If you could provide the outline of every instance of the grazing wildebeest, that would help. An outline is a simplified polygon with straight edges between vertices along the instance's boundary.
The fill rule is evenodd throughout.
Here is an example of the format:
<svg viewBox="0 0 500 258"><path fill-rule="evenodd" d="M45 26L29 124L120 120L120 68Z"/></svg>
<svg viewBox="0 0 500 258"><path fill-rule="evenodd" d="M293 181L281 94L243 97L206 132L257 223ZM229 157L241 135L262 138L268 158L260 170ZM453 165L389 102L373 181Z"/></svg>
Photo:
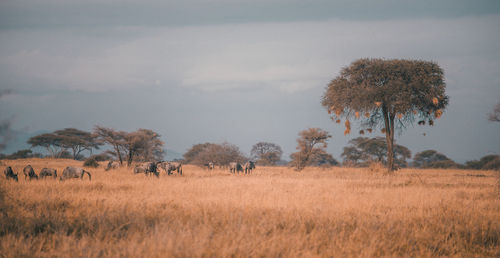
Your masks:
<svg viewBox="0 0 500 258"><path fill-rule="evenodd" d="M57 177L57 170L52 168L43 168L40 172L39 177L42 179L46 177L53 177L55 180Z"/></svg>
<svg viewBox="0 0 500 258"><path fill-rule="evenodd" d="M162 169L164 169L167 174L170 175L172 174L172 171L176 171L179 175L182 175L182 164L178 162L160 162L159 165Z"/></svg>
<svg viewBox="0 0 500 258"><path fill-rule="evenodd" d="M7 180L12 179L14 179L17 183L18 179L18 174L14 174L14 173L11 167L9 166L4 169L4 175L5 175Z"/></svg>
<svg viewBox="0 0 500 258"><path fill-rule="evenodd" d="M159 174L157 168L158 163L156 162L146 162L144 163L138 164L134 169L134 173L144 173L147 175L153 174L158 177L159 177Z"/></svg>
<svg viewBox="0 0 500 258"><path fill-rule="evenodd" d="M91 180L91 176L90 172L87 171L82 168L76 167L71 167L67 166L63 171L61 176L60 177L60 181L62 181L66 179L70 179L77 178L83 179L84 174L87 173L89 177L89 181Z"/></svg>
<svg viewBox="0 0 500 258"><path fill-rule="evenodd" d="M105 167L105 171L107 171L111 169L115 169L120 168L120 163L117 161L109 161L106 168Z"/></svg>
<svg viewBox="0 0 500 258"><path fill-rule="evenodd" d="M24 177L25 181L28 176L30 180L34 179L38 179L38 177L34 171L31 165L27 165L23 170Z"/></svg>
<svg viewBox="0 0 500 258"><path fill-rule="evenodd" d="M253 169L255 169L255 163L253 161L249 161L245 163L244 168L245 170L245 174L250 174Z"/></svg>
<svg viewBox="0 0 500 258"><path fill-rule="evenodd" d="M230 172L234 174L235 173L243 172L243 168L241 164L237 162L230 162L229 164Z"/></svg>

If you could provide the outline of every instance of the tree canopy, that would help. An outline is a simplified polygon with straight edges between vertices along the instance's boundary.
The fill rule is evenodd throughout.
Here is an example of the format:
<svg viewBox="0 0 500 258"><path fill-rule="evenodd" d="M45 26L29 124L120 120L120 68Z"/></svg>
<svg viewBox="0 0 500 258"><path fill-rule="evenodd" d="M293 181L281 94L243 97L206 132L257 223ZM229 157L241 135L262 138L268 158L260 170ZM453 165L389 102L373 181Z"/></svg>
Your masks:
<svg viewBox="0 0 500 258"><path fill-rule="evenodd" d="M85 131L80 130L73 128L66 128L61 130L57 130L52 133L41 134L30 138L27 143L34 147L41 147L46 149L52 157L63 157L69 148L72 151L71 158L76 159L81 158L81 151L88 150L91 154L93 149L98 149L101 144L97 139L97 136Z"/></svg>
<svg viewBox="0 0 500 258"><path fill-rule="evenodd" d="M394 163L393 147L395 130L401 131L418 119L418 125L433 125L435 120L441 117L448 102L448 97L445 93L445 85L443 71L436 63L427 61L395 59L391 60L377 59L359 59L342 69L339 75L330 82L322 99L322 105L326 108L332 119L338 123L345 118L345 136L351 132L351 124L350 119L360 120L360 135L378 129L386 135L388 163L388 169L392 172Z"/></svg>
<svg viewBox="0 0 500 258"><path fill-rule="evenodd" d="M413 166L415 167L424 168L429 167L433 167L435 166L437 162L443 163L443 161L452 161L447 156L434 150L426 150L415 154L414 159Z"/></svg>
<svg viewBox="0 0 500 258"><path fill-rule="evenodd" d="M197 165L203 165L212 162L220 166L225 166L232 162L244 162L248 160L242 152L239 149L236 145L225 142L221 144L207 143L193 145L188 151L184 154L185 162Z"/></svg>
<svg viewBox="0 0 500 258"><path fill-rule="evenodd" d="M358 166L367 166L371 162L375 161L383 164L387 164L387 143L383 137L367 138L369 137L358 137L349 141L349 146L344 147L344 152L340 155L343 157L345 165ZM411 151L404 146L396 144L394 146L395 163L400 167L406 167L408 162L405 160L411 157Z"/></svg>
<svg viewBox="0 0 500 258"><path fill-rule="evenodd" d="M162 159L164 154L163 146L164 144L161 140L159 134L149 129L138 129L137 131L131 132L119 131L112 128L108 128L100 126L96 126L94 131L101 141L110 145L113 149L112 151L108 151L108 153L115 156L122 165L125 158L129 167L133 161L157 161Z"/></svg>
<svg viewBox="0 0 500 258"><path fill-rule="evenodd" d="M252 146L251 153L251 157L256 160L258 164L263 165L275 165L276 163L277 162L281 160L281 155L282 157L283 152L280 146L276 144L267 142L260 142Z"/></svg>
<svg viewBox="0 0 500 258"><path fill-rule="evenodd" d="M292 165L299 171L303 169L310 164L311 157L318 153L324 153L327 146L327 142L331 135L327 132L319 128L310 128L300 132L297 141L298 146L296 148L298 151L290 155Z"/></svg>

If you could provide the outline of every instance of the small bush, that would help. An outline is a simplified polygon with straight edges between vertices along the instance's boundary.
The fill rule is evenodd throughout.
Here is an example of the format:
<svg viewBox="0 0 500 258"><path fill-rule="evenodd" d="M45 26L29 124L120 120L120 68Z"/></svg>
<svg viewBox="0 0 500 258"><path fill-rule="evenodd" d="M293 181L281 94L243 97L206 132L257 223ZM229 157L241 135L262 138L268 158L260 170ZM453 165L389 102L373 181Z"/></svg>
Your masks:
<svg viewBox="0 0 500 258"><path fill-rule="evenodd" d="M83 166L87 167L91 167L95 168L99 167L99 164L95 157L96 156L92 156L88 158L87 158L84 163Z"/></svg>
<svg viewBox="0 0 500 258"><path fill-rule="evenodd" d="M101 162L102 161L108 161L112 159L111 156L106 153L100 153L102 154L98 154L90 156L89 158L93 158L97 161Z"/></svg>

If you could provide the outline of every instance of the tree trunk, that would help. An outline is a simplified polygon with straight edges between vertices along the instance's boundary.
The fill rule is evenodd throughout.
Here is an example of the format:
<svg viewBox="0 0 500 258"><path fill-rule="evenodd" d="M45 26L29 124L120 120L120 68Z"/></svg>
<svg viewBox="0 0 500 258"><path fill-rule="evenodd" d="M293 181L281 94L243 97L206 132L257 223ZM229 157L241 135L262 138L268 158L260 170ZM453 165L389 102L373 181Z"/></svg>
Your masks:
<svg viewBox="0 0 500 258"><path fill-rule="evenodd" d="M394 170L394 151L393 147L394 139L394 119L395 115L390 113L385 105L382 108L385 125L385 128L387 148L387 162L388 172L393 172Z"/></svg>
<svg viewBox="0 0 500 258"><path fill-rule="evenodd" d="M122 164L123 166L123 161L119 147L116 145L115 146L115 150L121 166Z"/></svg>
<svg viewBox="0 0 500 258"><path fill-rule="evenodd" d="M129 149L127 165L129 167L131 166L133 158L133 150Z"/></svg>

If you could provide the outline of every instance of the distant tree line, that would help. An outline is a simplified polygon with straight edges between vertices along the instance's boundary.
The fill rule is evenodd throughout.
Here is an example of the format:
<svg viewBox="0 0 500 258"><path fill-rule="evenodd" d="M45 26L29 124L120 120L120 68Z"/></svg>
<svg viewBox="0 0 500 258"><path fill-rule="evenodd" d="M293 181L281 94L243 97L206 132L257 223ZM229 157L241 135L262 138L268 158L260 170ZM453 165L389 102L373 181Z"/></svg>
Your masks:
<svg viewBox="0 0 500 258"><path fill-rule="evenodd" d="M96 126L92 132L85 131L73 128L67 128L55 131L51 133L45 133L31 137L27 142L33 148L40 148L46 151L47 157L58 158L69 158L77 160L85 159L84 152L88 151L89 156L96 161L100 161L114 159L118 160L121 164L126 163L130 166L133 161L145 161L162 160L164 155L163 144L159 134L149 129L141 129L131 132L119 131L112 128L108 128L100 126ZM44 157L39 153L35 153L30 149L25 150L20 150L10 155L1 155L0 158L7 159L27 158L36 157ZM96 155L92 155L94 150L98 150L103 146L108 146L108 150Z"/></svg>
<svg viewBox="0 0 500 258"><path fill-rule="evenodd" d="M86 164L97 166L98 162L113 159L130 166L132 162L153 161L161 161L164 155L163 144L159 134L149 129L141 129L131 132L121 131L97 125L92 132L88 132L73 128L67 128L31 137L28 141L32 148L43 148L48 153L47 157L59 158L84 159L83 153L88 151L89 155ZM297 141L297 151L290 155L291 161L287 163L299 171L308 166L335 166L340 165L348 167L366 167L375 161L385 165L388 161L387 141L382 137L358 137L350 140L348 145L344 147L341 156L343 160L341 165L331 154L326 152L328 141L331 137L326 131L318 128L310 128L300 132ZM221 144L211 143L194 144L183 156L183 163L202 166L211 162L220 166L225 166L234 161L243 163L251 159L261 166L270 166L287 164L282 159L283 151L278 144L267 142L258 142L251 148L250 157L246 157L236 145L226 142ZM435 150L426 150L415 154L411 163L411 152L407 147L393 143L393 161L397 167L483 169L500 170L500 155L487 155L478 160L468 161L464 164L456 163L445 155ZM12 159L44 157L41 153L36 153L31 149L23 149L9 155L0 154L0 159ZM106 151L93 155L93 150L98 150L107 145Z"/></svg>

